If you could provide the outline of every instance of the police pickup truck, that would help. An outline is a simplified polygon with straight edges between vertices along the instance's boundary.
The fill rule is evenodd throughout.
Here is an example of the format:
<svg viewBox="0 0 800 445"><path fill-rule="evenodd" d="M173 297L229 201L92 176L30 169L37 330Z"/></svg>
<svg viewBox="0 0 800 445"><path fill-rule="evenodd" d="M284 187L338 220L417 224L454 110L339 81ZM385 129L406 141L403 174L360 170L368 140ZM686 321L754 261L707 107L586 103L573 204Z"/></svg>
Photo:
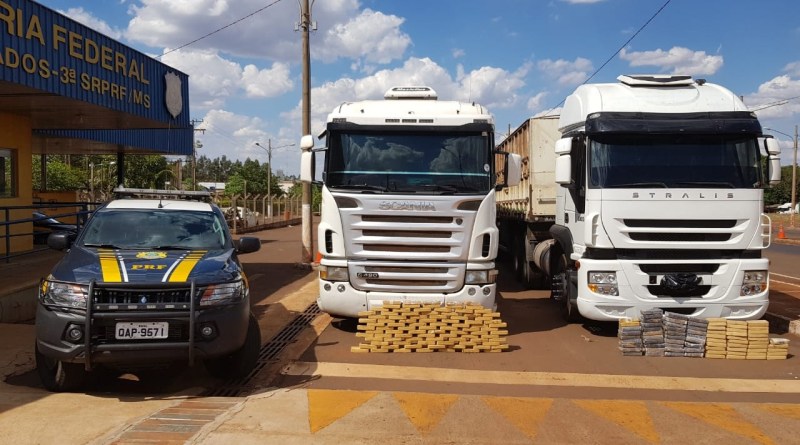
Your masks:
<svg viewBox="0 0 800 445"><path fill-rule="evenodd" d="M255 365L260 348L260 333L257 321L251 312L248 283L236 254L258 251L260 240L251 236L232 239L221 211L205 192L170 191L118 188L115 199L96 210L79 234L55 233L48 238L49 247L68 252L41 284L38 297L35 356L38 374L44 386L51 391L78 390L97 367L119 371L146 369L176 369L174 365L193 364L196 359L202 360L210 374L222 378L237 378L246 375Z"/></svg>

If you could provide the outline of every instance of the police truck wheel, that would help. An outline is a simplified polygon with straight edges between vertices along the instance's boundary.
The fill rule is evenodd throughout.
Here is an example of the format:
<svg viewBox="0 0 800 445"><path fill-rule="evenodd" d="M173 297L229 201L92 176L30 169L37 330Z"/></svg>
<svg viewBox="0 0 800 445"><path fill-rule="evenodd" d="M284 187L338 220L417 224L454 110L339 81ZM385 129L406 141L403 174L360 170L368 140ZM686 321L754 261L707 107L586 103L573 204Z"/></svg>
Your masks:
<svg viewBox="0 0 800 445"><path fill-rule="evenodd" d="M47 357L41 354L37 346L35 350L36 369L43 386L48 390L54 392L65 392L77 390L85 384L88 373L86 372L83 364L68 363Z"/></svg>
<svg viewBox="0 0 800 445"><path fill-rule="evenodd" d="M233 379L245 377L255 366L260 352L261 344L260 328L254 315L251 313L249 317L248 330L245 341L240 349L228 355L212 359L205 360L204 364L209 373L216 378L227 379Z"/></svg>

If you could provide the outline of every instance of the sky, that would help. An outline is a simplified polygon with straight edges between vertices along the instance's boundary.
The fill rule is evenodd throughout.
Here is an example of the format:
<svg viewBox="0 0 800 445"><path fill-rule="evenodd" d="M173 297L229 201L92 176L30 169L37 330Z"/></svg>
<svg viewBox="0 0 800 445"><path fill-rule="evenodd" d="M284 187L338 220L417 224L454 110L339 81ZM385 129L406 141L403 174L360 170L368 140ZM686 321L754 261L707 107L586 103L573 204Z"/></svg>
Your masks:
<svg viewBox="0 0 800 445"><path fill-rule="evenodd" d="M620 74L686 74L725 86L740 97L781 143L783 165L792 164L795 125L800 124L800 3L796 0L446 0L311 0L315 30L311 34L311 129L315 136L322 132L327 114L342 102L382 98L385 90L398 85L427 85L436 90L440 99L474 101L487 107L494 114L498 140L532 116L545 112L556 113L564 100L580 83L614 82ZM198 156L267 160L267 147L272 145L273 171L297 175L299 170L299 142L301 135L302 55L298 0L40 0L40 3L189 75L191 119L197 121Z"/></svg>

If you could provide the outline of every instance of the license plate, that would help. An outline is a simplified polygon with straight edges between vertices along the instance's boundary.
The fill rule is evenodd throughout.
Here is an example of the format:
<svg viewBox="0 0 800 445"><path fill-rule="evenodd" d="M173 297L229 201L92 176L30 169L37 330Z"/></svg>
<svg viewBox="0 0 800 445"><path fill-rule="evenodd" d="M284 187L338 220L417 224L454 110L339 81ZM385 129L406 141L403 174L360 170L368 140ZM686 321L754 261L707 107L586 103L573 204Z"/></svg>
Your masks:
<svg viewBox="0 0 800 445"><path fill-rule="evenodd" d="M168 338L168 322L120 322L116 324L115 335L116 339L121 340L156 339L163 339Z"/></svg>

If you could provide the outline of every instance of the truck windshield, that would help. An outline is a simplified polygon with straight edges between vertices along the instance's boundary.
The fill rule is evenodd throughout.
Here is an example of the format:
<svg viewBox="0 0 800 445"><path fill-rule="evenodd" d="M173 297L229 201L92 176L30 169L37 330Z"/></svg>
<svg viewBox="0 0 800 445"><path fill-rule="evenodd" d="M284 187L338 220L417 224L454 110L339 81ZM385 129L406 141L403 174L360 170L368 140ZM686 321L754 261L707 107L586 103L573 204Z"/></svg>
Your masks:
<svg viewBox="0 0 800 445"><path fill-rule="evenodd" d="M595 135L590 143L589 186L595 188L760 188L760 156L755 137L716 135Z"/></svg>
<svg viewBox="0 0 800 445"><path fill-rule="evenodd" d="M491 187L492 158L488 132L451 133L433 132L379 132L359 131L355 132L335 132L329 134L325 183L329 188L355 190L367 193L423 193L430 194L487 193Z"/></svg>
<svg viewBox="0 0 800 445"><path fill-rule="evenodd" d="M168 211L156 210L115 209L97 211L87 223L82 241L85 247L104 247L126 249L194 249L213 250L225 248L225 238L222 222L213 212L184 211L172 210Z"/></svg>

